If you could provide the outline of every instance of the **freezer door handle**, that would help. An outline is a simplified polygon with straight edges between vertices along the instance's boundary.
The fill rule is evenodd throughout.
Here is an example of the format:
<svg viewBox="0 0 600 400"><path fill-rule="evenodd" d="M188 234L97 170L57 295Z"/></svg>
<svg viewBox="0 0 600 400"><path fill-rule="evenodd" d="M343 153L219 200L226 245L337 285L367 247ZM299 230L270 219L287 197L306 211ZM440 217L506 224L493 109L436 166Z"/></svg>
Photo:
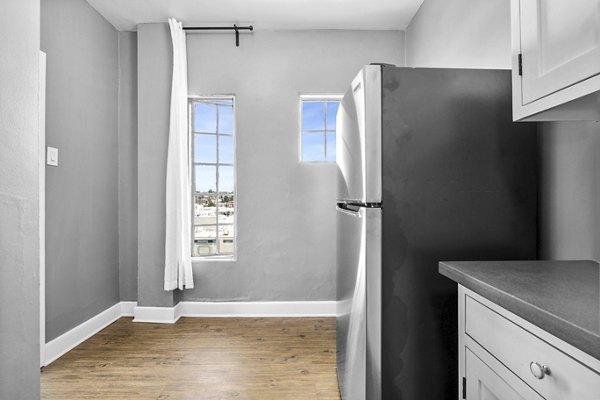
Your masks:
<svg viewBox="0 0 600 400"><path fill-rule="evenodd" d="M360 210L361 207L344 202L338 202L336 205L336 210L352 216L357 217L359 216Z"/></svg>
<svg viewBox="0 0 600 400"><path fill-rule="evenodd" d="M348 201L338 201L336 204L336 208L341 211L346 211L354 213L358 213L361 208L365 208L368 209L373 208L377 208L382 209L382 203L372 203L374 202L367 203Z"/></svg>

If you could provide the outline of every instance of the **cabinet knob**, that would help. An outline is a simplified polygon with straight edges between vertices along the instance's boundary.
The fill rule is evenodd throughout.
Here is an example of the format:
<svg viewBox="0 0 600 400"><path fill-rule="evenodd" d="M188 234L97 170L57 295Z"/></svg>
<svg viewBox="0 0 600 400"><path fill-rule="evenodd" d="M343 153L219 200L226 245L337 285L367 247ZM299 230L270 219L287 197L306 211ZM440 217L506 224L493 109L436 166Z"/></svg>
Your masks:
<svg viewBox="0 0 600 400"><path fill-rule="evenodd" d="M534 361L530 363L530 369L535 378L542 380L546 375L550 375L550 370L546 365L542 365Z"/></svg>

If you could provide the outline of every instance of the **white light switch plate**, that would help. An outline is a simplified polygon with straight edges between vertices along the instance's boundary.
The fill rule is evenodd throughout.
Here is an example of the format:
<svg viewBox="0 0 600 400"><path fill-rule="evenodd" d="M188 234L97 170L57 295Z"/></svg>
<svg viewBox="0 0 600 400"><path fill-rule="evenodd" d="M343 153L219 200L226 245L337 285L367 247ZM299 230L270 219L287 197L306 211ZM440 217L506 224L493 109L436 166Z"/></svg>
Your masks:
<svg viewBox="0 0 600 400"><path fill-rule="evenodd" d="M58 166L58 149L53 147L47 147L47 165L50 166Z"/></svg>

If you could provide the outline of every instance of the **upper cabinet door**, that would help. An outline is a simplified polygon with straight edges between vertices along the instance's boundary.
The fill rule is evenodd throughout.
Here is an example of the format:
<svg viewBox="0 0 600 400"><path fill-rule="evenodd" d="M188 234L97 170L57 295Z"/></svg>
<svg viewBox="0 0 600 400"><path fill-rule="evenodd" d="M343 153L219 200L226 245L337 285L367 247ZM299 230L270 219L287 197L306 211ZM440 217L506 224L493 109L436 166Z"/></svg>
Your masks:
<svg viewBox="0 0 600 400"><path fill-rule="evenodd" d="M523 64L522 91L522 104L525 105L583 81L600 73L600 0L520 0L521 47Z"/></svg>

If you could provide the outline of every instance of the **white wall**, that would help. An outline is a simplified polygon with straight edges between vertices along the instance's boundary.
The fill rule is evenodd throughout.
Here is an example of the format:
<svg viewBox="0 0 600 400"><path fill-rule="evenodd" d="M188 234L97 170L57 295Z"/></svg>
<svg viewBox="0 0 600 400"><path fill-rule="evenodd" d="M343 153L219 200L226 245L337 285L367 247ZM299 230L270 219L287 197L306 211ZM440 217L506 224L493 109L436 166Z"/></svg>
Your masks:
<svg viewBox="0 0 600 400"><path fill-rule="evenodd" d="M0 399L36 400L40 397L39 362L40 357L39 340L39 207L38 106L40 11L39 1L34 0L0 1L0 144L0 241Z"/></svg>
<svg viewBox="0 0 600 400"><path fill-rule="evenodd" d="M415 17L406 30L406 53L407 65L413 67L477 68L510 69L510 0L425 0Z"/></svg>
<svg viewBox="0 0 600 400"><path fill-rule="evenodd" d="M343 93L362 66L371 62L404 63L403 33L396 31L257 31L252 34L242 34L240 47L235 47L233 34L188 33L188 63L189 91L191 95L232 94L236 96L237 139L238 257L236 262L198 262L194 263L195 289L184 292L184 300L246 300L250 301L301 300L335 300L335 190L337 167L332 164L301 164L298 159L298 100L301 93ZM163 155L152 157L161 167L148 178L139 163L140 206L144 211L140 215L140 247L152 252L151 246L164 246L164 217L142 217L152 210L163 210L164 199L157 196L164 188ZM168 98L148 100L147 85L157 86L156 75L171 79L168 71L140 80L140 124L138 157L145 166L146 152L153 151L148 143L166 143L166 117L146 114L155 113L168 103ZM170 58L168 30L164 24L139 25L138 34L139 55L138 66L140 72ZM149 283L140 281L138 291L145 305L152 301L144 294L155 289L162 290L162 281ZM162 253L147 261L141 251L139 268L152 269L145 276L153 274ZM157 220L153 226L160 235L146 234L147 224L142 218ZM153 126L142 127L145 117L161 123L156 133ZM145 37L152 34L152 47L147 49ZM164 97L170 92L161 89L159 96ZM159 185L158 190L146 188ZM157 102L157 107L146 102Z"/></svg>

